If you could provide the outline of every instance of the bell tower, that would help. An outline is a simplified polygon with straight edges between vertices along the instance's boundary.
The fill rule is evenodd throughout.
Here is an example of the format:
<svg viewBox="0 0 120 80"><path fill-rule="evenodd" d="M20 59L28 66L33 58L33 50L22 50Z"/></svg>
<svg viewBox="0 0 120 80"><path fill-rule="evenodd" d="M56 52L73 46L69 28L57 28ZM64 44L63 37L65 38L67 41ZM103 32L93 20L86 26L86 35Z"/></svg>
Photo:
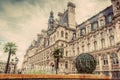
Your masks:
<svg viewBox="0 0 120 80"><path fill-rule="evenodd" d="M50 16L48 22L48 29L53 29L54 25L53 27L54 22L54 18L53 14L54 14L52 10L50 13Z"/></svg>
<svg viewBox="0 0 120 80"><path fill-rule="evenodd" d="M48 32L46 33L50 34L53 30L54 28L54 14L52 10L50 13L50 15L48 21Z"/></svg>
<svg viewBox="0 0 120 80"><path fill-rule="evenodd" d="M120 16L120 0L111 0L113 8L114 17L116 18L116 17Z"/></svg>

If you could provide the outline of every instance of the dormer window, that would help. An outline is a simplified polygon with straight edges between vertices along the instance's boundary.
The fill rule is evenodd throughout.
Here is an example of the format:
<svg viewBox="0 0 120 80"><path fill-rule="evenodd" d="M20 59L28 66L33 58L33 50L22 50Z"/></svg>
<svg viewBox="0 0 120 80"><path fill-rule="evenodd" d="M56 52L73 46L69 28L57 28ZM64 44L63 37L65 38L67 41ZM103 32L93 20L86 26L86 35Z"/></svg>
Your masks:
<svg viewBox="0 0 120 80"><path fill-rule="evenodd" d="M76 33L73 33L73 41L76 37Z"/></svg>
<svg viewBox="0 0 120 80"><path fill-rule="evenodd" d="M112 15L109 15L108 18L108 23L112 22Z"/></svg>
<svg viewBox="0 0 120 80"><path fill-rule="evenodd" d="M90 27L88 25L87 30L89 34L90 31Z"/></svg>
<svg viewBox="0 0 120 80"><path fill-rule="evenodd" d="M105 24L104 20L102 18L100 21L100 26L104 26Z"/></svg>
<svg viewBox="0 0 120 80"><path fill-rule="evenodd" d="M81 35L85 35L86 32L84 27L82 30L81 28Z"/></svg>
<svg viewBox="0 0 120 80"><path fill-rule="evenodd" d="M110 30L109 28L109 34L112 35L113 33L112 27Z"/></svg>
<svg viewBox="0 0 120 80"><path fill-rule="evenodd" d="M96 22L92 24L92 31L96 30L98 26L98 22Z"/></svg>

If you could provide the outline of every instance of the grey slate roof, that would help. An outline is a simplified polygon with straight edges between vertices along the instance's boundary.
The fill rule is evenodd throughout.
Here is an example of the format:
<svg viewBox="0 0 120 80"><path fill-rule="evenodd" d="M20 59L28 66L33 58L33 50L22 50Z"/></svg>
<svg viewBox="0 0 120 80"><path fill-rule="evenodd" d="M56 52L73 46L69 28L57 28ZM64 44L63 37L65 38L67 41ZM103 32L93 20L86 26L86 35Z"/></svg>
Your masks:
<svg viewBox="0 0 120 80"><path fill-rule="evenodd" d="M58 24L65 26L68 26L68 10L66 10L63 15L62 17L58 22Z"/></svg>
<svg viewBox="0 0 120 80"><path fill-rule="evenodd" d="M85 22L89 21L91 24L99 20L98 19L99 14L103 13L103 15L104 15L106 19L106 23L108 23L108 18L106 17L110 14L113 14L113 10L112 6L110 6L108 7L102 11L92 17L88 19L82 23L76 26L79 27L81 28L79 29L85 28Z"/></svg>

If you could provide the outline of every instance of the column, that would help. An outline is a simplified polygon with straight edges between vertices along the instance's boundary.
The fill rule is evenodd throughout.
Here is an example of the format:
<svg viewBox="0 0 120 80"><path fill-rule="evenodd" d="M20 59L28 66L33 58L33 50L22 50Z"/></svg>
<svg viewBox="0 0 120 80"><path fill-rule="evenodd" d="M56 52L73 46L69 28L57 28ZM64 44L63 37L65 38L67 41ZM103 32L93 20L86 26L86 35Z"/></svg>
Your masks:
<svg viewBox="0 0 120 80"><path fill-rule="evenodd" d="M117 52L116 52L118 56L119 66L120 68L120 50Z"/></svg>
<svg viewBox="0 0 120 80"><path fill-rule="evenodd" d="M91 50L92 51L94 51L94 41L92 39Z"/></svg>
<svg viewBox="0 0 120 80"><path fill-rule="evenodd" d="M105 47L108 47L109 45L109 41L108 30L106 30L105 33Z"/></svg>
<svg viewBox="0 0 120 80"><path fill-rule="evenodd" d="M120 24L119 20L118 23L117 21L115 25L112 26L115 26L114 32L115 34L115 43L118 43L120 40L120 30L119 32L120 28L119 30Z"/></svg>
<svg viewBox="0 0 120 80"><path fill-rule="evenodd" d="M99 56L99 62L100 70L100 74L102 74L102 64L101 53Z"/></svg>
<svg viewBox="0 0 120 80"><path fill-rule="evenodd" d="M110 42L109 33L109 28L107 31L107 37L106 35L107 42L105 43L107 43L106 47L109 47L110 46Z"/></svg>
<svg viewBox="0 0 120 80"><path fill-rule="evenodd" d="M110 53L107 53L108 61L109 71L109 75L112 76L111 69L112 71L112 67L110 57Z"/></svg>
<svg viewBox="0 0 120 80"><path fill-rule="evenodd" d="M101 48L101 42L100 33L99 33L97 42L98 48L99 51Z"/></svg>

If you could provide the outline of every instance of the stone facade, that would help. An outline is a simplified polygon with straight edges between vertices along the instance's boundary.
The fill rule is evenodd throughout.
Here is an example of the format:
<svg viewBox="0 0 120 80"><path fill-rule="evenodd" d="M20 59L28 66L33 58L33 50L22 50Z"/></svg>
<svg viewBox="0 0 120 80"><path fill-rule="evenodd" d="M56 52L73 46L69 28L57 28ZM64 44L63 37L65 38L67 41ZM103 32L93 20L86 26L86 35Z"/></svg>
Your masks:
<svg viewBox="0 0 120 80"><path fill-rule="evenodd" d="M120 75L120 28L120 0L111 0L112 3L113 4L102 11L90 18L84 22L78 25L76 25L75 16L75 11L76 5L70 2L69 2L67 7L68 7L66 11L62 13L59 12L58 17L59 15L59 19L54 19L53 12L50 13L50 16L48 22L48 28L47 30L43 30L42 29L41 34L38 34L38 38L36 41L34 40L28 49L25 55L24 56L23 68L22 68L24 72L30 69L35 70L41 70L41 69L46 71L52 69L50 70L54 69L54 59L52 55L52 51L53 52L55 48L61 47L64 48L64 57L60 60L59 69L59 73L75 73L76 71L74 64L75 57L82 53L86 53L87 52L91 54L95 57L97 62L97 66L95 72L95 73L109 75L115 77Z"/></svg>

